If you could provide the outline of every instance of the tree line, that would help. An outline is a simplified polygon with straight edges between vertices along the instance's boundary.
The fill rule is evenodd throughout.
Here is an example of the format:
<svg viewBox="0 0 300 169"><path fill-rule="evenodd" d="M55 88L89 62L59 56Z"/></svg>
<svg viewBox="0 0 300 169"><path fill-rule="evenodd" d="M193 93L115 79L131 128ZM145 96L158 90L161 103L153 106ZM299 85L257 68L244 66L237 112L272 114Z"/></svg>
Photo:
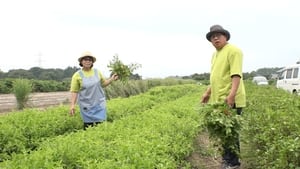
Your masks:
<svg viewBox="0 0 300 169"><path fill-rule="evenodd" d="M10 70L6 73L0 70L0 79L9 78L22 78L26 79L47 80L52 80L59 81L70 80L70 79L74 73L80 69L79 67L68 67L64 69L54 68L46 69L38 67L33 67L28 70L22 69L14 69ZM269 80L270 80L278 73L276 72L282 68L274 67L276 68L261 68L255 71L243 73L244 79L247 80L259 75L264 76ZM209 80L209 73L193 73L195 74L178 77L180 76L174 76L172 77L187 79L191 79L200 81L203 80ZM137 74L132 74L130 79L141 80L142 78L143 77Z"/></svg>
<svg viewBox="0 0 300 169"><path fill-rule="evenodd" d="M55 68L46 69L38 67L33 67L28 70L22 69L13 69L8 71L7 73L0 71L0 79L9 78L21 78L28 79L45 80L49 80L62 81L68 79L70 79L75 72L81 68L75 67L68 67L65 69L58 69L60 68L53 69Z"/></svg>
<svg viewBox="0 0 300 169"><path fill-rule="evenodd" d="M28 70L22 69L14 69L10 70L6 73L0 70L0 79L9 78L20 78L27 79L44 80L48 80L61 81L70 80L73 74L81 68L77 67L68 67L64 69L57 68L53 69L55 68L46 69L38 67L33 67ZM142 77L140 75L136 74L132 74L130 78L131 79L140 80Z"/></svg>
<svg viewBox="0 0 300 169"><path fill-rule="evenodd" d="M81 68L75 67L68 67L65 69L46 69L38 67L34 67L28 70L22 69L14 69L10 70L6 73L0 70L0 93L10 93L13 86L14 79L30 79L33 86L33 92L46 92L61 91L65 91L69 90L72 75ZM275 84L277 71L282 68L262 68L255 71L243 73L243 78L246 80L252 80L254 76L259 76L257 75L265 76L269 80L269 84ZM194 80L202 83L203 84L209 84L209 79L210 73L195 73L191 75L181 76L171 76L168 78L172 78L188 80ZM142 80L142 76L138 74L133 74L130 76L130 80Z"/></svg>
<svg viewBox="0 0 300 169"><path fill-rule="evenodd" d="M274 68L262 68L255 70L257 71L248 72L244 72L243 75L243 79L246 80L251 80L256 76L263 76L267 78L267 79L273 81L271 80L276 81L276 79L278 75L278 70L283 69L281 68L276 67ZM210 73L196 73L189 76L183 76L184 79L193 79L198 81L202 81L209 80Z"/></svg>

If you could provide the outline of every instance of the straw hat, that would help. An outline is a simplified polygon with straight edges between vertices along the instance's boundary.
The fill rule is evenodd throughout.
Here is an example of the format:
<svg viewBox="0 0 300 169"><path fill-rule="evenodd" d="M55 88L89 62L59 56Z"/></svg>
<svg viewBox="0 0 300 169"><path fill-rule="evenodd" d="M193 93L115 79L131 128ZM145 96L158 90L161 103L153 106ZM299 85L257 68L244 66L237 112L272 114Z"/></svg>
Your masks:
<svg viewBox="0 0 300 169"><path fill-rule="evenodd" d="M86 51L81 54L81 55L78 59L79 62L81 62L84 57L91 57L93 61L93 64L96 60L96 57L90 52L88 51Z"/></svg>

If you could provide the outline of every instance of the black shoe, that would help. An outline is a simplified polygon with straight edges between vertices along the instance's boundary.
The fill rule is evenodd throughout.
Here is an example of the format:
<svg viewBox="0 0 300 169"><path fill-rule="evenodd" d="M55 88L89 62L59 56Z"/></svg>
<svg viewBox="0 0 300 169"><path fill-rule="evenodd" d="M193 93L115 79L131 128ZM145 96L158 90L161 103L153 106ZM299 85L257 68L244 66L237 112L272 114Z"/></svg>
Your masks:
<svg viewBox="0 0 300 169"><path fill-rule="evenodd" d="M221 169L240 169L240 165L236 165L232 166L230 165L225 161L223 161L221 165Z"/></svg>

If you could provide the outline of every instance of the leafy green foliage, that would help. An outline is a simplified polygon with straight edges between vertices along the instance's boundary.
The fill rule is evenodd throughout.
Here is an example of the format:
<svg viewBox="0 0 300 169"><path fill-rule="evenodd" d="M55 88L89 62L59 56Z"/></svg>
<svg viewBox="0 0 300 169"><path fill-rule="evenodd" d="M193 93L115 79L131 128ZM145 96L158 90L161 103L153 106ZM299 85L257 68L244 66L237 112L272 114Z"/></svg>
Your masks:
<svg viewBox="0 0 300 169"><path fill-rule="evenodd" d="M118 75L120 81L126 83L129 79L132 74L133 74L134 70L135 70L142 66L139 64L134 64L132 63L128 65L126 65L115 55L112 60L111 60L107 66L110 70L111 71L111 75L115 73Z"/></svg>
<svg viewBox="0 0 300 169"><path fill-rule="evenodd" d="M14 69L10 70L6 73L0 73L0 79L7 78L21 78L21 77L25 79L45 80L50 80L61 81L65 79L66 78L71 78L73 74L74 73L81 68L75 67L68 67L65 69L54 68L46 69L38 67L33 67L28 70L20 69Z"/></svg>
<svg viewBox="0 0 300 169"><path fill-rule="evenodd" d="M300 136L300 101L299 97L291 94L283 90L276 89L274 86L256 86L249 83L246 87L247 91L247 106L244 110L243 116L245 120L245 124L242 131L242 139L244 143L244 158L251 164L251 168L266 169L277 169L281 168L292 169L300 169L300 144L299 140Z"/></svg>
<svg viewBox="0 0 300 169"><path fill-rule="evenodd" d="M201 89L196 85L179 85L177 86L157 87L146 93L132 98L110 100L108 109L110 114L121 111L122 116L115 116L114 122L105 122L93 128L89 128L85 131L82 130L54 137L48 139L44 138L44 141L39 143L39 148L29 154L25 153L20 153L13 155L12 159L0 163L0 168L101 168L105 169L118 168L176 168L179 166L190 166L183 160L192 150L192 141L198 133L200 117L194 108L197 102L197 98ZM45 112L39 114L49 119L50 125L58 119L51 119L52 114ZM30 129L41 130L40 127L35 126ZM57 126L58 129L67 124L59 122L62 126ZM46 130L56 129L52 125ZM35 117L31 120L38 120L42 118ZM51 133L42 130L41 133ZM132 105L133 101L137 103ZM120 106L120 102L124 103ZM31 126L27 124L23 126Z"/></svg>
<svg viewBox="0 0 300 169"><path fill-rule="evenodd" d="M29 96L32 90L32 85L30 81L26 79L16 79L13 84L13 92L16 98L17 102L17 108L20 109L26 108L24 107L26 106L28 99L29 101Z"/></svg>
<svg viewBox="0 0 300 169"><path fill-rule="evenodd" d="M7 79L2 79L0 82L0 93L2 94L6 94L11 93L13 86L13 79L11 79L5 78Z"/></svg>
<svg viewBox="0 0 300 169"><path fill-rule="evenodd" d="M227 104L223 103L218 103L214 104L210 104L204 105L205 106L199 108L199 112L203 115L203 125L208 131L210 138L214 139L215 142L218 147L226 146L236 152L236 154L239 154L238 147L236 147L236 139L240 138L239 137L239 134L242 128L242 118L241 116L236 114L236 110L234 109L229 108Z"/></svg>
<svg viewBox="0 0 300 169"><path fill-rule="evenodd" d="M71 132L75 129L82 129L79 113L76 118L71 118L67 115L68 107L53 112L32 110L33 114L28 112L8 114L0 117L0 153L0 160L7 159L0 163L0 168L29 168L142 168L177 168L185 165L187 169L192 167L184 161L193 150L192 143L198 133L203 131L203 126L208 132L207 124L213 124L209 128L216 137L211 137L220 144L221 138L226 139L226 135L234 135L236 128L232 130L231 126L235 126L237 121L241 122L241 156L244 168L269 169L300 169L300 103L299 96L295 96L271 86L257 86L250 82L245 84L247 92L247 106L243 110L243 117L235 115L235 110L228 109L225 104L209 105L198 108L199 97L207 86L199 85L166 86L154 88L145 93L136 96L123 99L119 98L108 101L108 121L94 128L84 131ZM28 147L32 147L35 151L28 153Z"/></svg>
<svg viewBox="0 0 300 169"><path fill-rule="evenodd" d="M10 159L12 155L17 154L24 152L29 152L37 149L42 141L46 138L52 137L82 129L82 123L79 114L71 118L68 113L70 107L64 106L60 106L56 107L50 108L44 111L36 109L23 109L22 112L13 112L6 115L1 116L0 121L0 161L4 161Z"/></svg>
<svg viewBox="0 0 300 169"><path fill-rule="evenodd" d="M70 80L59 81L49 80L41 80L29 79L31 80L26 79L32 86L32 92L49 92L64 91L68 91L70 87ZM12 92L13 90L13 84L16 80L17 79L9 78L5 78L0 81L0 93L3 94L8 94ZM24 79L23 77L22 79Z"/></svg>
<svg viewBox="0 0 300 169"><path fill-rule="evenodd" d="M283 68L273 67L275 68L261 68L256 70L256 75L259 75L267 77L267 79L271 79L270 78L272 74L276 74L278 73L277 71Z"/></svg>

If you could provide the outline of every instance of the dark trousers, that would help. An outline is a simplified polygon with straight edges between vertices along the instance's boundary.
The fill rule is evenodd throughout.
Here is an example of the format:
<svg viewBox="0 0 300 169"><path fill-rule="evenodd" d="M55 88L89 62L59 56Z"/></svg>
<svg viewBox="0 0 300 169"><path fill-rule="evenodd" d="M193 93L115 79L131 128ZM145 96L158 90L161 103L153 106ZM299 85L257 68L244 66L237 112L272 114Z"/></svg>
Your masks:
<svg viewBox="0 0 300 169"><path fill-rule="evenodd" d="M230 148L227 146L226 147L226 142L223 146L224 153L222 157L225 162L231 166L240 165L239 158L239 157L236 152L235 152ZM238 152L240 151L240 147L239 134L235 136L232 137L235 137L229 140L234 140L236 141L235 144L236 147ZM238 115L241 115L242 113L242 108L236 108L236 111Z"/></svg>
<svg viewBox="0 0 300 169"><path fill-rule="evenodd" d="M84 123L83 128L85 130L89 127L93 127L101 123L102 122L95 122L91 123Z"/></svg>

